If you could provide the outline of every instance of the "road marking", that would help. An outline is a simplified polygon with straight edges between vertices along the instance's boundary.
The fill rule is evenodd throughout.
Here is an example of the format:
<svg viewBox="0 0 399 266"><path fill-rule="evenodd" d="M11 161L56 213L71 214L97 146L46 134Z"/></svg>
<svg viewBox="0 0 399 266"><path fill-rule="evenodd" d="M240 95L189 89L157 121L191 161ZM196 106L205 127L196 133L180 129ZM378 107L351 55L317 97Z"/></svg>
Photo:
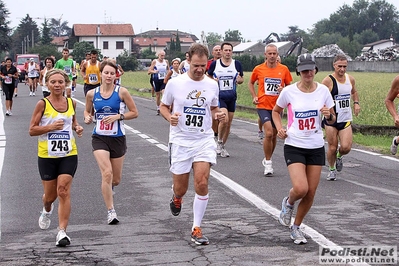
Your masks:
<svg viewBox="0 0 399 266"><path fill-rule="evenodd" d="M5 153L6 139L4 127L4 117L5 119L2 109L3 111L3 105L1 99L0 101L0 135L2 142L1 140L0 151L0 178L1 180L1 175L4 162ZM1 228L1 192L0 195L0 243L1 241L1 237L2 233Z"/></svg>

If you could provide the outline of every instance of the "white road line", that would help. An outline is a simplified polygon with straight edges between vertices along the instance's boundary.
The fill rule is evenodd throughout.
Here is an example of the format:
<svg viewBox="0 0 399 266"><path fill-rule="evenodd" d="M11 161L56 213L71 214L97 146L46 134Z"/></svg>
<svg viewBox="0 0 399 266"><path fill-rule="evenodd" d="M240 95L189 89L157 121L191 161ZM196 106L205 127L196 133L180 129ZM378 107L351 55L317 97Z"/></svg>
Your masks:
<svg viewBox="0 0 399 266"><path fill-rule="evenodd" d="M4 127L4 118L5 118L3 114L3 105L1 99L0 102L0 134L2 141L1 140L0 153L0 180L1 178L2 170L4 162L5 153L6 139ZM1 228L1 192L0 195L0 243L1 241L1 237L2 233Z"/></svg>

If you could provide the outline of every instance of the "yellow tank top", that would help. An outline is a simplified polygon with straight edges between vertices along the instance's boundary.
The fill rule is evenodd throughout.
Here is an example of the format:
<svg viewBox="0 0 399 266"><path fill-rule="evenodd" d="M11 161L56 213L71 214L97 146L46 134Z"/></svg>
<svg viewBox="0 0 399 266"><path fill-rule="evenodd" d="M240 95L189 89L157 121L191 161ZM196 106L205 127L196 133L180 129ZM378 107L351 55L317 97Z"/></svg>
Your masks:
<svg viewBox="0 0 399 266"><path fill-rule="evenodd" d="M100 84L101 80L100 66L100 62L98 61L93 65L92 66L91 61L87 61L87 65L85 73L86 73L85 82L84 80L85 84L90 84L95 85Z"/></svg>
<svg viewBox="0 0 399 266"><path fill-rule="evenodd" d="M66 98L68 105L66 112L59 112L53 107L48 99L44 97L43 101L45 102L45 107L39 126L45 126L51 124L60 119L64 120L64 126L62 130L53 131L40 135L38 139L38 157L43 158L57 158L75 155L77 155L77 149L72 127L73 116L75 115L75 110L73 104L72 98Z"/></svg>

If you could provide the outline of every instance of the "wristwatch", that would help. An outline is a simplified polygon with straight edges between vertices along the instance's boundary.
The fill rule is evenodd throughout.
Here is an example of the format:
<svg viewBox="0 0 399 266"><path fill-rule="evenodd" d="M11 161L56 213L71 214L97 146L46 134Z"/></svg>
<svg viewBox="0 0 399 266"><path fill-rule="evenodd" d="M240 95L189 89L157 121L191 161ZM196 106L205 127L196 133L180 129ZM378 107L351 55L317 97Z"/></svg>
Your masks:
<svg viewBox="0 0 399 266"><path fill-rule="evenodd" d="M124 114L120 114L120 116L119 121L124 120Z"/></svg>

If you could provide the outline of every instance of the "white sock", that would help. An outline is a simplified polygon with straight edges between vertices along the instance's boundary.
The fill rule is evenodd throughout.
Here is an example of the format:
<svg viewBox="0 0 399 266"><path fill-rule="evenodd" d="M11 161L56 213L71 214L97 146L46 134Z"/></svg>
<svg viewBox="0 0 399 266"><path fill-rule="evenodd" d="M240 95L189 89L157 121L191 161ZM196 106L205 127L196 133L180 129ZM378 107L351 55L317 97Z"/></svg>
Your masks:
<svg viewBox="0 0 399 266"><path fill-rule="evenodd" d="M193 204L193 212L194 216L193 221L193 225L192 230L196 227L200 227L201 225L202 220L206 210L209 198L209 194L205 195L206 196L201 196L197 194L195 194L195 196Z"/></svg>

